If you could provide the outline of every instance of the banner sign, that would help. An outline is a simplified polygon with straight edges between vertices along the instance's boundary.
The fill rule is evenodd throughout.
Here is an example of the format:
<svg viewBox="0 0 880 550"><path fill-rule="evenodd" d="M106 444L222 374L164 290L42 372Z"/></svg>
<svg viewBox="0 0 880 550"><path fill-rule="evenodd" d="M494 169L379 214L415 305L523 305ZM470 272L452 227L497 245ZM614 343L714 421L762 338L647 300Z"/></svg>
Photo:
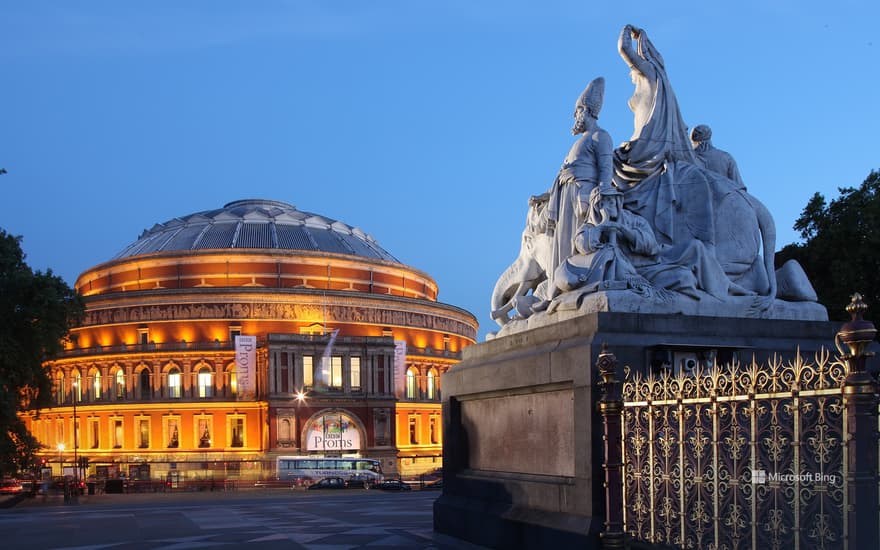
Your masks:
<svg viewBox="0 0 880 550"><path fill-rule="evenodd" d="M237 389L237 396L238 400L251 399L255 397L256 389L255 379L256 375L256 349L257 347L256 336L249 336L237 335L235 338L235 366Z"/></svg>
<svg viewBox="0 0 880 550"><path fill-rule="evenodd" d="M340 413L327 413L312 420L308 426L307 437L307 451L316 451L345 452L359 450L361 446L360 434L353 421L348 415Z"/></svg>
<svg viewBox="0 0 880 550"><path fill-rule="evenodd" d="M393 376L393 382L394 394L398 399L402 399L405 395L406 379L406 371L407 367L406 362L407 344L405 340L394 340L395 349L394 353Z"/></svg>

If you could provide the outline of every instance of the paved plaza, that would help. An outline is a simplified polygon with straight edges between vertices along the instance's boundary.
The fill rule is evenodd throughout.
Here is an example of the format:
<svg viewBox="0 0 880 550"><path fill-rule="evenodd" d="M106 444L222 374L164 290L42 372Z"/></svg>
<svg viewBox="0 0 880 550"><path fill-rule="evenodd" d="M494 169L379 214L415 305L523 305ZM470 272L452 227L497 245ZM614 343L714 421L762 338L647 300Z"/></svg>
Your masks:
<svg viewBox="0 0 880 550"><path fill-rule="evenodd" d="M251 550L304 548L315 549L379 548L394 549L473 549L480 548L432 532L432 505L439 492L386 493L378 491L345 491L326 493L314 491L267 490L259 491L101 495L79 497L79 504L65 504L60 496L30 498L13 508L0 510L0 547L11 549L30 549L101 550L105 549L176 550L220 548L244 548Z"/></svg>

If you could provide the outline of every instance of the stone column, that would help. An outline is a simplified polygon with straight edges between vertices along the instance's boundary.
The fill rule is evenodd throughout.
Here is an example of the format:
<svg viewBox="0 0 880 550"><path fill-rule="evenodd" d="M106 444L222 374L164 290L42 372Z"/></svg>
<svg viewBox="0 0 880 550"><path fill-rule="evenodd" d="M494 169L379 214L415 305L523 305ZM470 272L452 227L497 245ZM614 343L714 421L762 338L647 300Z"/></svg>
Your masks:
<svg viewBox="0 0 880 550"><path fill-rule="evenodd" d="M866 370L866 359L874 354L866 351L876 335L876 330L872 322L862 319L867 307L860 294L855 293L847 309L853 319L842 326L836 337L837 348L848 364L849 372L844 383L843 392L846 404L847 434L847 474L846 485L848 508L845 512L847 516L847 540L850 548L867 548L875 546L880 538L878 527L878 421L878 383ZM842 349L841 342L846 346L847 350Z"/></svg>
<svg viewBox="0 0 880 550"><path fill-rule="evenodd" d="M601 533L602 547L608 549L623 549L625 538L623 530L623 482L622 439L623 403L621 382L616 379L617 360L604 343L596 364L599 373L602 396L597 405L602 418L604 455L603 466L604 473L605 513L604 531Z"/></svg>

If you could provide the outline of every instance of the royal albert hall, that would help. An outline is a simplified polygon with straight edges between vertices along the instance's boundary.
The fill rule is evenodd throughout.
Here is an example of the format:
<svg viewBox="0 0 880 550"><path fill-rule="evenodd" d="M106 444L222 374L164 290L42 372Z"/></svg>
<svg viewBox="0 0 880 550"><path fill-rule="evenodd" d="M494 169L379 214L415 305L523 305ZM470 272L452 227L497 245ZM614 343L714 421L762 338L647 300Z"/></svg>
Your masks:
<svg viewBox="0 0 880 550"><path fill-rule="evenodd" d="M380 458L384 474L408 476L435 470L442 464L441 375L460 360L461 349L475 342L478 322L470 312L437 301L438 285L428 274L403 264L361 230L276 200L240 200L218 209L186 215L154 226L109 261L84 271L74 285L85 298L86 312L62 354L46 364L54 383L53 406L29 414L25 420L44 448L42 457L57 475L73 464L73 455L88 464L80 474L99 478L181 479L270 479L278 456Z"/></svg>

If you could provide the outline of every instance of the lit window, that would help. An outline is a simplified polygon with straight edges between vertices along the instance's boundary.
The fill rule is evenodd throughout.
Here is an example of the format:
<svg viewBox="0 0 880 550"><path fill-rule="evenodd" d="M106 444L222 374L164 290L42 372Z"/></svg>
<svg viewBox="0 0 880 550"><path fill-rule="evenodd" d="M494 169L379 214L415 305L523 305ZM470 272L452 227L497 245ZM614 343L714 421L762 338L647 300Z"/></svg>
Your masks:
<svg viewBox="0 0 880 550"><path fill-rule="evenodd" d="M151 373L148 368L144 368L144 369L140 371L139 378L139 384L140 388L141 399L147 399L151 398L152 394L151 381Z"/></svg>
<svg viewBox="0 0 880 550"><path fill-rule="evenodd" d="M72 381L72 387L74 398L77 402L82 402L82 391L81 376L77 371L73 376Z"/></svg>
<svg viewBox="0 0 880 550"><path fill-rule="evenodd" d="M209 367L202 367L198 372L198 390L200 398L208 398L212 397L213 377L212 373Z"/></svg>
<svg viewBox="0 0 880 550"><path fill-rule="evenodd" d="M170 398L180 398L182 394L181 377L180 371L176 368L172 368L168 373L168 390Z"/></svg>
<svg viewBox="0 0 880 550"><path fill-rule="evenodd" d="M120 369L116 371L115 377L116 395L116 399L120 400L124 399L125 395L125 384L124 375L123 371Z"/></svg>
<svg viewBox="0 0 880 550"><path fill-rule="evenodd" d="M149 419L141 418L137 420L138 424L138 434L139 442L138 447L144 449L149 448L150 444L150 426Z"/></svg>
<svg viewBox="0 0 880 550"><path fill-rule="evenodd" d="M437 444L439 441L438 419L435 415L430 418L430 440L432 444Z"/></svg>
<svg viewBox="0 0 880 550"><path fill-rule="evenodd" d="M245 429L244 417L230 417L230 447L244 447Z"/></svg>
<svg viewBox="0 0 880 550"><path fill-rule="evenodd" d="M64 404L65 400L64 381L64 377L63 373L59 373L57 377L56 382L55 388L57 399L57 404L60 405Z"/></svg>
<svg viewBox="0 0 880 550"><path fill-rule="evenodd" d="M101 376L99 371L94 371L93 380L93 388L94 400L100 400L102 395L101 380Z"/></svg>
<svg viewBox="0 0 880 550"><path fill-rule="evenodd" d="M98 419L89 419L89 425L90 449L98 449L100 446L100 427Z"/></svg>
<svg viewBox="0 0 880 550"><path fill-rule="evenodd" d="M361 357L350 357L350 382L351 388L355 390L359 390L361 386Z"/></svg>
<svg viewBox="0 0 880 550"><path fill-rule="evenodd" d="M123 423L122 419L113 419L113 448L122 448L124 439L123 438Z"/></svg>
<svg viewBox="0 0 880 550"><path fill-rule="evenodd" d="M179 417L165 417L165 439L167 448L180 448L180 438Z"/></svg>
<svg viewBox="0 0 880 550"><path fill-rule="evenodd" d="M211 431L212 431L211 418L207 417L197 418L196 427L196 433L199 448L208 448L212 446Z"/></svg>
<svg viewBox="0 0 880 550"><path fill-rule="evenodd" d="M417 422L416 417L412 416L409 419L409 424L410 444L418 444L417 429Z"/></svg>
<svg viewBox="0 0 880 550"><path fill-rule="evenodd" d="M431 400L436 399L436 372L433 368L428 371L427 376L427 398Z"/></svg>
<svg viewBox="0 0 880 550"><path fill-rule="evenodd" d="M234 366L228 369L229 385L229 389L232 396L235 396L237 393L237 373Z"/></svg>
<svg viewBox="0 0 880 550"><path fill-rule="evenodd" d="M326 388L331 386L332 378L331 379L332 363L331 358L327 356L321 356L319 366L314 378L314 385L319 388Z"/></svg>
<svg viewBox="0 0 880 550"><path fill-rule="evenodd" d="M303 383L304 387L309 387L313 386L314 382L314 373L313 356L303 356Z"/></svg>
<svg viewBox="0 0 880 550"><path fill-rule="evenodd" d="M306 335L319 336L327 334L327 332L322 324L318 323L314 323L308 326L300 328L300 334Z"/></svg>
<svg viewBox="0 0 880 550"><path fill-rule="evenodd" d="M330 362L331 360L331 387L336 388L342 388L342 356L332 356Z"/></svg>
<svg viewBox="0 0 880 550"><path fill-rule="evenodd" d="M416 399L417 393L417 389L416 370L412 367L407 370L406 375L406 399Z"/></svg>

